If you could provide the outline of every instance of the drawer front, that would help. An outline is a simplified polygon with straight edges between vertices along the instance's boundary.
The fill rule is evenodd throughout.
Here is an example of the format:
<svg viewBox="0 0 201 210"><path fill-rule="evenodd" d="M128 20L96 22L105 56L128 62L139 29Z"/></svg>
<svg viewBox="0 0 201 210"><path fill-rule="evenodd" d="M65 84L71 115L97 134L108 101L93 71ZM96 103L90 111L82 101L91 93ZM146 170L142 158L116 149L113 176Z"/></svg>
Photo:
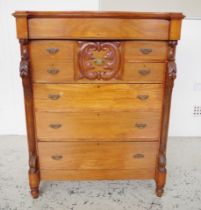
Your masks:
<svg viewBox="0 0 201 210"><path fill-rule="evenodd" d="M29 31L29 37L32 39L48 39L52 38L56 39L62 39L66 38L73 39L90 39L94 38L99 39L144 39L167 40L169 33L169 20L145 19L124 19L102 18L71 18L34 18L29 19L28 23Z"/></svg>
<svg viewBox="0 0 201 210"><path fill-rule="evenodd" d="M48 40L44 40L40 41L31 41L29 47L30 50L31 62L33 66L36 63L52 63L56 64L57 63L61 63L72 62L73 60L73 54L74 46L74 42L70 41L53 40L47 41Z"/></svg>
<svg viewBox="0 0 201 210"><path fill-rule="evenodd" d="M62 142L58 143L54 142L49 143L43 142L38 143L39 158L40 168L43 169L107 169L134 169L151 168L155 168L158 142L148 142L144 143L134 142L89 142L85 143L77 142Z"/></svg>
<svg viewBox="0 0 201 210"><path fill-rule="evenodd" d="M163 86L162 84L138 84L121 84L117 85L113 84L72 84L55 85L51 84L34 84L34 103L36 111L55 111L59 112L72 111L116 111L140 110L153 111L155 110L160 111L162 106Z"/></svg>
<svg viewBox="0 0 201 210"><path fill-rule="evenodd" d="M74 66L73 62L65 63L51 62L51 60L48 64L48 62L44 63L38 63L36 62L32 64L32 76L33 82L46 83L63 83L72 82L74 79Z"/></svg>
<svg viewBox="0 0 201 210"><path fill-rule="evenodd" d="M92 141L98 140L99 141L108 141L109 139L117 141L125 141L138 140L136 141L158 140L160 132L160 124L161 112L105 112L101 113L97 112L79 113L59 113L39 112L35 112L36 120L36 125L37 139L43 141L60 141L62 138L62 141L77 141L81 140Z"/></svg>
<svg viewBox="0 0 201 210"><path fill-rule="evenodd" d="M164 81L165 76L166 64L164 63L139 63L132 62L128 63L125 63L123 76L123 80L126 81L138 83L163 83Z"/></svg>
<svg viewBox="0 0 201 210"><path fill-rule="evenodd" d="M125 59L127 62L144 61L166 61L167 59L168 46L166 42L160 41L156 42L150 41L127 41L129 42L125 42Z"/></svg>

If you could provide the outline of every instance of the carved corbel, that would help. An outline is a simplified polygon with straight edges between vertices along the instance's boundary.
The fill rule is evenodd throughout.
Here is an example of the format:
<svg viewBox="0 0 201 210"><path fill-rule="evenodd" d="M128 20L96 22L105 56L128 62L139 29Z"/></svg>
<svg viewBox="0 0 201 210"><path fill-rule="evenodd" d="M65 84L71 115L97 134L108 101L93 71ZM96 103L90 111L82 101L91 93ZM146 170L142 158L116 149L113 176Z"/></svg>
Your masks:
<svg viewBox="0 0 201 210"><path fill-rule="evenodd" d="M28 44L28 40L26 39L20 39L19 42L20 42L21 50L21 54L20 69L20 76L23 78L28 76L29 72L29 59Z"/></svg>

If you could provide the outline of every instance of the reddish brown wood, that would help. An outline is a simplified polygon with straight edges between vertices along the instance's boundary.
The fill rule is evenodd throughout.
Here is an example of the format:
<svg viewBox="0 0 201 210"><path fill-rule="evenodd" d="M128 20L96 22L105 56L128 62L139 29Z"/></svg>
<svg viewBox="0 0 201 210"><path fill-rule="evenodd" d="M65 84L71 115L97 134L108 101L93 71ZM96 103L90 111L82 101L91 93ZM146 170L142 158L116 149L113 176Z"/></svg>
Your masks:
<svg viewBox="0 0 201 210"><path fill-rule="evenodd" d="M156 171L156 192L157 196L161 197L163 193L166 180L166 149L168 134L169 118L171 102L172 89L174 84L174 81L176 77L176 72L175 53L176 49L177 41L169 41L169 48L168 61L166 74L164 91L163 108L163 115L161 129L161 134L159 152L158 161L158 165Z"/></svg>
<svg viewBox="0 0 201 210"><path fill-rule="evenodd" d="M17 21L17 35L20 40L21 51L20 74L23 82L25 103L29 156L29 180L32 196L37 199L39 192L40 179L52 180L57 179L61 180L70 179L106 179L155 178L156 184L156 194L161 197L165 185L166 175L166 149L172 89L176 77L175 48L180 36L181 20L184 16L180 13L139 13L117 12L32 12L22 11L14 13ZM157 121L153 120L151 125L158 129L148 131L152 110L158 117ZM139 145L139 150L135 150L135 145ZM63 141L69 136L69 141ZM101 136L106 141L100 141ZM149 154L154 154L150 160ZM133 121L138 114L137 121ZM139 114L146 111L145 115ZM140 141L142 134L144 139ZM82 140L85 134L85 141ZM40 115L40 120L36 119ZM115 141L118 136L119 140Z"/></svg>
<svg viewBox="0 0 201 210"><path fill-rule="evenodd" d="M33 109L34 111L33 102L33 96L31 79L31 75L29 65L29 59L28 40L26 39L22 39L20 40L21 52L20 73L20 75L22 78L24 92L25 106L26 115L27 135L28 140L29 158L29 180L31 191L33 198L37 198L39 194L39 189L38 191L40 181L38 165L37 156L34 125L34 118Z"/></svg>
<svg viewBox="0 0 201 210"><path fill-rule="evenodd" d="M53 18L57 17L59 18L63 17L70 18L87 18L91 17L96 18L121 18L130 19L134 18L147 19L145 18L152 19L164 19L168 20L175 19L183 19L185 16L181 13L167 13L147 12L124 12L120 11L112 12L114 11L107 12L101 11L97 12L91 11L39 11L16 11L16 12L12 14L16 17L38 18Z"/></svg>
<svg viewBox="0 0 201 210"><path fill-rule="evenodd" d="M121 65L122 61L121 60L121 46L120 42L79 42L78 63L78 79L86 78L90 80L109 80L113 78L120 79L121 77L122 70Z"/></svg>

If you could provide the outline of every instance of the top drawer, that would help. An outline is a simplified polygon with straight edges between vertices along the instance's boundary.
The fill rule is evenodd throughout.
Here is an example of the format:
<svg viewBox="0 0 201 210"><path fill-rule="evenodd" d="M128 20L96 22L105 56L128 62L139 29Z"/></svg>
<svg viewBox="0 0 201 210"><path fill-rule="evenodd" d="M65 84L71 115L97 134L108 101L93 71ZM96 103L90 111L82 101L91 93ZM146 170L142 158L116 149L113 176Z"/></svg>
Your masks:
<svg viewBox="0 0 201 210"><path fill-rule="evenodd" d="M127 19L121 18L117 19L113 18L60 18L31 18L28 20L29 38L34 39L137 39L160 40L167 40L169 36L169 21L160 19Z"/></svg>

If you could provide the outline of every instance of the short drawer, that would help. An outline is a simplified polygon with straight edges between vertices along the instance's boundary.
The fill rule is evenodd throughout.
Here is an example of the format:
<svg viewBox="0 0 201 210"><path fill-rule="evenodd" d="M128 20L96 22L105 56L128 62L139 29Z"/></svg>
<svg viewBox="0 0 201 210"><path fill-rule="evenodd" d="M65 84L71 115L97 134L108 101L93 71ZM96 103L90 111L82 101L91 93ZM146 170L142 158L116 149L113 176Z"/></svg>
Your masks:
<svg viewBox="0 0 201 210"><path fill-rule="evenodd" d="M125 81L139 83L163 83L164 81L166 66L166 64L164 63L144 63L138 62L140 63L132 62L128 62L130 63L125 63L124 66L123 80Z"/></svg>
<svg viewBox="0 0 201 210"><path fill-rule="evenodd" d="M36 118L36 127L37 139L41 141L77 141L81 140L88 141L106 141L110 140L115 141L129 141L133 140L140 141L155 140L155 141L159 139L160 132L160 128L161 112L106 112L64 113L37 112L36 112L35 114Z"/></svg>
<svg viewBox="0 0 201 210"><path fill-rule="evenodd" d="M38 145L39 158L40 168L43 169L63 169L61 170L70 169L121 169L130 169L155 168L157 152L158 142L148 142L144 143L134 142L83 142L58 142L60 143L53 142L49 143L43 142L39 142Z"/></svg>
<svg viewBox="0 0 201 210"><path fill-rule="evenodd" d="M31 41L29 46L30 52L30 54L32 69L37 62L37 64L42 63L47 63L51 64L73 62L73 56L74 42L70 41L52 40L37 40L39 41L34 40L36 41Z"/></svg>
<svg viewBox="0 0 201 210"><path fill-rule="evenodd" d="M143 110L148 111L161 110L162 104L163 88L163 84L97 84L33 84L34 92L34 103L36 111L54 111L59 112L72 111L77 112L82 111L116 111Z"/></svg>
<svg viewBox="0 0 201 210"><path fill-rule="evenodd" d="M168 48L167 42L161 41L128 41L126 42L125 43L125 59L127 62L134 61L132 62L139 61L165 61L167 60L167 56Z"/></svg>

